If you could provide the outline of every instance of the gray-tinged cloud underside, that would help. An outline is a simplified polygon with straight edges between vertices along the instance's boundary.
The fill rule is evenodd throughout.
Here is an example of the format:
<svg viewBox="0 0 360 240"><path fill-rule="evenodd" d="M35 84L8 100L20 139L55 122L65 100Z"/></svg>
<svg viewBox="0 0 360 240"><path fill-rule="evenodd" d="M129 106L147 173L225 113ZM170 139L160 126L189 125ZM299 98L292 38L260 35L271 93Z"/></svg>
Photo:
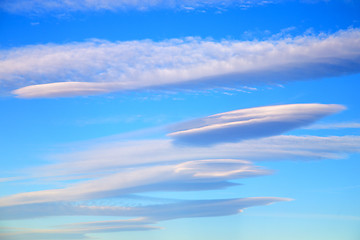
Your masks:
<svg viewBox="0 0 360 240"><path fill-rule="evenodd" d="M308 125L316 121L325 116L330 115L344 109L344 106L331 104L292 104L288 105L282 105L253 108L237 110L218 114L207 117L194 120L179 124L173 127L173 132L167 135L175 139L175 143L195 145L208 145L226 142L234 142L248 139L272 136L280 134L290 130Z"/></svg>
<svg viewBox="0 0 360 240"><path fill-rule="evenodd" d="M12 92L21 98L59 97L100 94L118 91L127 91L145 89L177 89L212 88L228 86L275 83L304 79L337 76L347 74L358 73L360 68L360 29L350 29L329 35L311 36L303 36L278 40L258 41L214 41L195 38L174 39L158 42L147 40L142 41L112 42L97 40L80 43L72 43L61 45L50 44L29 46L1 51L0 67L0 82L8 90L17 89Z"/></svg>

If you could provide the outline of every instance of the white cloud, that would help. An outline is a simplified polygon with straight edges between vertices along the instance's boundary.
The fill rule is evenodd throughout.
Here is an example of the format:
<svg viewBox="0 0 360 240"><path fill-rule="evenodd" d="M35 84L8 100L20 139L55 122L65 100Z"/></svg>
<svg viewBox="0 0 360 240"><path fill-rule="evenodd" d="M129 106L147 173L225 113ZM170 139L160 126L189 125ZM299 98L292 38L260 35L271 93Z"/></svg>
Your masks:
<svg viewBox="0 0 360 240"><path fill-rule="evenodd" d="M71 43L63 45L50 44L29 46L1 51L0 70L0 82L9 89L20 88L12 92L19 97L27 98L73 96L106 93L116 91L137 90L147 88L159 89L164 88L212 88L222 86L232 86L242 84L248 85L273 82L283 82L292 80L334 76L359 72L360 60L360 29L350 29L330 35L312 36L301 36L290 39L259 41L231 41L223 40L219 42L195 38L177 39L155 42L150 40L121 42L112 42L96 40L80 43Z"/></svg>
<svg viewBox="0 0 360 240"><path fill-rule="evenodd" d="M347 129L356 128L360 128L360 123L352 122L346 122L344 123L338 123L320 124L315 124L305 128L308 129L316 129L314 130L323 129Z"/></svg>
<svg viewBox="0 0 360 240"><path fill-rule="evenodd" d="M308 125L323 117L337 112L346 108L340 105L310 104L291 104L289 105L282 105L253 108L237 110L218 114L207 117L194 120L184 123L177 124L174 128L174 132L167 135L175 139L175 142L183 144L204 145L226 142L234 142L242 140L277 135L293 129Z"/></svg>
<svg viewBox="0 0 360 240"><path fill-rule="evenodd" d="M17 13L34 13L57 12L88 11L111 10L111 11L132 9L143 10L147 10L155 8L172 8L188 10L193 10L197 8L216 7L214 8L232 6L245 8L258 5L268 4L279 0L272 1L266 0L210 0L212 1L206 0L140 0L142 1L134 0L74 0L70 1L64 0L34 0L30 1L24 0L3 0L0 5L0 7L6 11Z"/></svg>
<svg viewBox="0 0 360 240"><path fill-rule="evenodd" d="M261 214L247 214L251 216L266 217L275 217L294 218L301 218L309 220L310 219L329 220L337 220L356 221L360 221L360 217L358 216L345 215L335 214L324 214L304 213L283 213L269 214L265 214L259 213Z"/></svg>
<svg viewBox="0 0 360 240"><path fill-rule="evenodd" d="M212 159L208 160L203 160L191 161L178 164L147 167L141 167L137 169L123 169L113 174L108 175L102 178L81 182L62 189L56 189L16 194L0 198L0 207L27 204L66 201L71 201L95 199L125 195L125 194L161 190L177 190L178 186L182 190L186 190L188 186L192 186L189 190L193 188L197 190L218 188L220 186L215 183L221 183L227 180L264 175L269 174L268 171L255 167L249 162L231 159Z"/></svg>
<svg viewBox="0 0 360 240"><path fill-rule="evenodd" d="M246 198L230 199L181 201L169 204L153 205L138 207L97 206L90 206L75 204L54 203L50 204L37 204L0 208L1 213L0 219L14 219L31 218L45 216L71 216L75 215L90 216L98 216L139 217L135 219L109 221L80 223L63 225L55 229L4 229L0 234L1 239L8 240L13 240L21 238L32 239L63 239L68 236L74 239L84 239L86 234L101 232L132 231L160 229L160 227L153 226L156 222L182 218L212 217L234 215L239 213L246 208L272 204L277 202L293 200L287 198L265 197L257 197L255 198Z"/></svg>
<svg viewBox="0 0 360 240"><path fill-rule="evenodd" d="M246 159L255 161L291 159L333 159L342 158L348 154L360 152L360 136L329 137L300 136L280 136L257 139L261 137L278 134L288 130L308 124L322 117L344 109L343 105L325 104L293 104L262 107L238 110L219 114L173 126L179 133L190 131L190 135L185 140L197 143L193 145L179 145L168 139L130 141L126 139L96 144L84 143L88 147L83 150L54 156L57 163L30 169L24 179L33 178L44 178L48 180L59 181L89 178L97 180L82 183L63 189L21 194L3 199L3 204L9 203L16 204L37 202L38 200L47 201L74 200L78 198L92 198L94 194L98 197L117 194L125 194L137 192L163 190L199 190L219 188L224 188L232 185L225 180L233 179L254 174L262 174L266 172L249 168L249 172L245 171L249 164L238 159ZM214 146L199 146L203 138L207 143L218 143ZM227 129L230 124L230 135L223 134ZM237 143L222 143L236 141L243 140ZM5 179L11 182L11 177ZM200 130L194 133L193 129ZM201 183L196 181L201 178ZM246 140L252 138L256 140Z"/></svg>
<svg viewBox="0 0 360 240"><path fill-rule="evenodd" d="M181 218L204 217L210 217L231 215L238 214L242 209L254 206L266 205L281 201L291 201L287 198L267 197L253 197L251 198L219 199L209 200L182 200L174 203L150 205L135 207L112 206L96 205L87 205L76 203L44 203L4 207L0 208L2 215L0 215L0 219L16 219L31 218L49 216L107 216L130 217L141 217L137 224L142 225L149 224L156 221L161 221ZM124 220L123 224L130 225L137 225L136 221L131 224Z"/></svg>
<svg viewBox="0 0 360 240"><path fill-rule="evenodd" d="M24 178L20 177L8 177L6 178L0 178L0 183L14 181L21 180Z"/></svg>
<svg viewBox="0 0 360 240"><path fill-rule="evenodd" d="M91 223L86 223L78 224L77 228L68 226L68 228L40 229L29 229L23 228L3 230L0 227L0 236L2 240L16 240L21 239L33 240L38 240L61 239L59 240L68 239L76 240L85 239L89 239L86 234L108 232L133 231L140 231L149 230L160 229L160 227L145 225L141 225L142 221L126 220L122 221L114 221Z"/></svg>
<svg viewBox="0 0 360 240"><path fill-rule="evenodd" d="M29 173L33 178L44 177L57 180L59 176L72 179L92 177L93 175L100 176L110 174L119 171L125 167L135 167L144 164L158 164L172 162L182 162L206 159L245 159L253 161L269 161L292 160L299 160L303 161L325 159L340 159L344 158L349 154L360 153L360 136L330 136L326 137L310 136L285 136L283 135L259 139L247 140L237 143L232 143L220 144L208 147L188 146L180 146L172 144L172 140L144 140L111 142L107 143L87 145L87 149L80 151L63 154L59 154L52 157L57 163L36 168L29 169Z"/></svg>
<svg viewBox="0 0 360 240"><path fill-rule="evenodd" d="M256 198L208 200L177 201L168 203L140 205L135 207L121 204L116 201L131 194L152 191L193 191L219 189L235 185L229 180L265 175L271 172L255 166L250 162L238 159L265 160L297 159L301 160L329 158L340 158L347 154L360 153L360 136L327 137L305 136L274 136L265 138L248 140L235 143L223 143L208 147L184 146L173 144L171 139L127 141L107 143L97 146L88 146L89 150L57 156L62 162L31 170L36 177L45 177L45 181L54 177L76 178L79 182L68 185L63 188L21 193L0 198L0 219L6 220L52 216L107 216L140 217L139 221L130 220L105 222L85 223L72 226L64 226L60 229L36 230L20 230L10 233L2 233L1 237L8 239L24 238L29 239L55 239L51 236L63 237L84 238L86 233L91 233L112 231L145 230L157 229L153 225L160 221L183 218L226 216L239 213L244 208L269 204L276 202L290 200L285 198L262 197ZM245 121L258 123L260 120L260 125L265 121L301 122L300 126L321 117L343 109L342 105L297 104L246 109L215 115L178 126L186 129ZM97 204L96 199L102 199L109 204ZM255 130L259 127L252 126Z"/></svg>
<svg viewBox="0 0 360 240"><path fill-rule="evenodd" d="M155 223L155 221L145 217L138 217L140 218L125 219L119 220L105 221L85 222L76 223L61 225L60 227L72 228L87 227L93 227L91 226L102 227L117 226L121 226L144 225L151 224Z"/></svg>

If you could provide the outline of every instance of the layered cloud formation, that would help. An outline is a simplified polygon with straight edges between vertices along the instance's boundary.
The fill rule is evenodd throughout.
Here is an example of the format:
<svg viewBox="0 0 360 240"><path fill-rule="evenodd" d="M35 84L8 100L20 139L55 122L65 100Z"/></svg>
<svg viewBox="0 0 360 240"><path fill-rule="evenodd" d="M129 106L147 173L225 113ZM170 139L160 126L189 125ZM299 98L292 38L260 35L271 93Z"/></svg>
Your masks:
<svg viewBox="0 0 360 240"><path fill-rule="evenodd" d="M150 164L162 164L170 162L180 162L207 159L245 159L253 161L266 161L299 160L303 161L325 159L341 159L346 158L348 154L359 153L360 149L360 136L330 136L326 137L312 136L303 136L281 135L260 139L248 140L237 143L232 143L220 144L208 147L174 145L171 140L149 140L109 142L109 143L91 146L86 150L53 156L60 162L40 167L31 170L35 177L44 177L50 180L62 180L84 178L103 176L116 172L125 167L133 167Z"/></svg>
<svg viewBox="0 0 360 240"><path fill-rule="evenodd" d="M321 118L344 109L342 105L326 104L292 104L244 109L223 113L184 123L174 125L177 130L170 135L176 139L189 143L185 145L174 144L172 139L143 140L105 143L98 146L90 146L89 150L57 155L58 163L31 169L29 174L22 180L38 178L43 180L61 182L63 187L39 191L19 193L0 197L0 220L21 219L54 216L114 216L126 218L121 220L70 224L49 229L2 229L0 236L7 240L25 237L29 239L46 239L58 237L71 237L75 239L84 239L87 233L160 229L156 224L162 221L184 218L226 216L236 214L245 208L291 200L287 198L267 197L195 200L157 199L155 204L138 194L159 191L196 191L222 189L239 185L235 180L244 178L264 176L273 172L254 165L251 161L278 160L338 159L352 153L360 153L360 136L330 136L326 137L306 136L275 136L285 131L305 126ZM128 206L121 199L140 197L144 202L138 206ZM201 143L202 138L208 146L204 147ZM184 130L187 137L182 137Z"/></svg>
<svg viewBox="0 0 360 240"><path fill-rule="evenodd" d="M2 50L0 62L0 82L9 89L19 88L12 92L19 97L26 98L75 96L144 89L163 89L210 88L267 83L276 83L302 79L336 76L359 72L360 66L360 29L350 29L345 31L340 31L331 35L309 36L302 36L286 39L262 41L212 41L194 38L178 39L155 42L150 40L121 42L112 42L97 40L80 43L38 45Z"/></svg>
<svg viewBox="0 0 360 240"><path fill-rule="evenodd" d="M356 136L331 137L302 136L273 136L290 130L305 126L321 118L345 109L343 105L327 104L292 104L243 109L219 114L187 122L177 124L172 126L170 136L175 138L175 143L179 141L186 144L174 144L170 139L164 139L110 142L103 145L91 146L87 150L54 156L62 163L53 164L37 170L33 169L37 176L60 176L87 177L87 174L105 175L124 167L131 167L146 164L163 163L209 159L238 159L261 160L301 159L335 158L343 158L343 154L357 152L360 138ZM202 164L204 169L206 162L196 162ZM182 137L183 132L187 133L186 137Z"/></svg>

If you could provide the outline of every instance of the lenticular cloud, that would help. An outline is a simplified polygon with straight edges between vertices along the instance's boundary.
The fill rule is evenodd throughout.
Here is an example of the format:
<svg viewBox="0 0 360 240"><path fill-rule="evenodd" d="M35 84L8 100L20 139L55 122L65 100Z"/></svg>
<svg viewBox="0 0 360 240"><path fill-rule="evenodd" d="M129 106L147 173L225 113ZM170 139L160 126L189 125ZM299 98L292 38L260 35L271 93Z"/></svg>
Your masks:
<svg viewBox="0 0 360 240"><path fill-rule="evenodd" d="M316 121L321 118L345 109L344 106L332 104L291 104L289 105L282 105L261 107L237 110L218 114L180 124L174 127L174 132L167 134L171 137L178 143L197 145L208 145L227 142L234 142L248 139L272 136L280 134L290 130L308 125Z"/></svg>

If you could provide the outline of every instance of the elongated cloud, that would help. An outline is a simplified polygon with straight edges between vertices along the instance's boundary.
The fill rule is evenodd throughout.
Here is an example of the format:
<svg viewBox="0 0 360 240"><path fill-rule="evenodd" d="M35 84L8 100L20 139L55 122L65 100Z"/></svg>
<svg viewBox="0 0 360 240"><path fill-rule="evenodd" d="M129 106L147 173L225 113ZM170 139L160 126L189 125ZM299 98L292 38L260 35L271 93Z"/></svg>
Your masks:
<svg viewBox="0 0 360 240"><path fill-rule="evenodd" d="M71 240L89 239L85 234L98 233L114 232L127 231L141 231L148 230L161 229L160 227L152 226L147 224L153 224L157 222L151 221L144 218L135 218L137 219L122 220L108 221L90 222L71 224L60 226L56 228L50 229L34 229L20 228L2 229L0 226L0 236L2 240L11 240L26 239L30 240L32 239L36 240L43 239L73 239ZM35 208L41 211L41 207L47 208L48 206L35 206ZM53 205L52 208L55 209L60 205ZM64 205L60 208L64 209ZM14 211L15 215L18 212Z"/></svg>
<svg viewBox="0 0 360 240"><path fill-rule="evenodd" d="M227 180L248 177L265 175L270 172L255 167L249 162L240 160L224 159L201 160L186 162L180 164L149 167L141 168L134 170L121 170L116 173L102 178L78 183L63 189L57 189L17 194L0 198L0 206L12 206L16 205L49 202L70 201L96 199L110 197L139 192L159 190L177 190L177 186L180 185L181 190L186 190L188 185L190 190L195 189L197 190L219 188L227 186L221 183ZM181 187L183 183L185 187Z"/></svg>
<svg viewBox="0 0 360 240"><path fill-rule="evenodd" d="M195 8L212 7L225 7L230 5L232 6L244 8L257 5L267 4L273 2L277 2L280 0L267 1L269 0L250 0L252 1L244 0L195 0L144 0L140 1L136 0L75 0L71 1L61 0L34 0L30 1L24 0L3 0L0 5L3 10L15 13L26 13L63 12L80 11L119 10L135 9L142 10L157 8L171 8L191 10Z"/></svg>
<svg viewBox="0 0 360 240"><path fill-rule="evenodd" d="M151 225L161 221L184 218L227 216L237 214L246 208L271 204L283 201L289 201L292 199L269 197L258 197L256 198L224 199L212 200L204 200L182 201L170 204L155 205L151 205L140 207L92 206L88 206L72 204L72 205L60 203L50 204L40 204L26 205L1 209L2 215L0 215L0 219L16 219L29 218L41 216L66 216L79 215L128 217L141 216L139 218L123 220L94 222L71 224L60 226L55 229L10 229L0 232L0 238L6 240L13 240L21 238L32 239L62 239L69 236L73 239L85 239L85 234L101 232L133 231L159 229L159 227Z"/></svg>
<svg viewBox="0 0 360 240"><path fill-rule="evenodd" d="M150 40L122 42L112 42L96 40L88 42L59 45L50 44L29 46L1 51L0 67L0 82L9 89L20 88L12 92L19 97L26 98L49 97L59 97L98 94L119 91L172 88L177 89L211 88L244 84L255 84L344 75L359 72L360 66L360 29L350 29L345 31L340 31L331 35L311 36L301 36L291 39L286 39L274 41L212 41L193 38L167 40L160 42L155 42Z"/></svg>
<svg viewBox="0 0 360 240"><path fill-rule="evenodd" d="M288 136L277 136L259 139L247 140L237 143L230 143L211 146L206 148L202 147L179 146L172 144L172 140L149 140L122 142L114 142L98 145L100 146L93 145L87 150L53 156L58 162L53 164L31 169L28 171L32 178L40 177L44 177L57 180L84 178L95 176L105 176L109 174L114 173L125 167L133 167L144 164L163 164L169 162L182 162L205 159L245 159L253 161L270 161L293 160L302 161L326 159L341 159L346 158L349 154L360 153L360 136L330 136L326 137L310 136Z"/></svg>
<svg viewBox="0 0 360 240"><path fill-rule="evenodd" d="M160 227L153 226L145 224L151 223L155 223L152 221L144 220L140 218L138 219L122 220L114 221L81 223L77 224L61 226L56 228L50 229L34 229L20 228L2 229L0 226L0 238L3 240L19 240L17 239L40 240L57 239L61 240L66 239L78 240L85 239L89 239L86 234L97 233L115 232L126 231L140 231L149 230L160 229ZM53 206L54 208L57 206Z"/></svg>
<svg viewBox="0 0 360 240"><path fill-rule="evenodd" d="M300 136L279 136L267 138L257 139L266 136L276 135L286 131L307 125L325 116L345 109L343 105L327 104L291 104L244 109L218 114L212 116L178 124L171 128L178 130L169 135L177 141L191 144L174 144L169 140L147 140L119 142L112 142L101 145L92 146L87 150L55 156L60 163L47 166L42 169L32 169L39 176L60 176L85 177L89 174L105 175L118 170L117 168L165 162L181 162L205 159L240 159L263 160L298 159L342 158L345 153L357 153L360 145L360 138L356 136L330 137ZM201 164L205 167L205 162L200 161ZM208 146L215 143L219 144L215 146ZM244 141L238 143L239 139Z"/></svg>
<svg viewBox="0 0 360 240"><path fill-rule="evenodd" d="M242 140L277 135L290 130L311 124L321 118L339 111L346 108L340 105L308 104L293 104L289 105L282 105L243 109L218 114L184 123L176 126L177 130L168 136L174 138L176 142L188 144L201 145L206 145L224 142L234 142Z"/></svg>
<svg viewBox="0 0 360 240"><path fill-rule="evenodd" d="M344 122L346 123L341 123L323 124L315 124L311 126L307 127L307 129L312 129L316 130L321 129L353 129L360 128L360 123L356 122Z"/></svg>
<svg viewBox="0 0 360 240"><path fill-rule="evenodd" d="M238 214L240 210L248 207L266 205L276 202L283 201L287 201L292 200L287 198L267 197L255 197L253 198L221 199L213 200L184 200L173 203L165 204L150 205L139 207L109 206L103 206L83 205L76 203L44 203L0 208L1 213L0 219L14 219L31 218L45 216L72 216L76 215L91 216L109 216L132 217L143 217L146 218L131 223L125 222L121 223L128 225L143 225L151 223L155 221L161 221L181 218L204 217L211 217Z"/></svg>

